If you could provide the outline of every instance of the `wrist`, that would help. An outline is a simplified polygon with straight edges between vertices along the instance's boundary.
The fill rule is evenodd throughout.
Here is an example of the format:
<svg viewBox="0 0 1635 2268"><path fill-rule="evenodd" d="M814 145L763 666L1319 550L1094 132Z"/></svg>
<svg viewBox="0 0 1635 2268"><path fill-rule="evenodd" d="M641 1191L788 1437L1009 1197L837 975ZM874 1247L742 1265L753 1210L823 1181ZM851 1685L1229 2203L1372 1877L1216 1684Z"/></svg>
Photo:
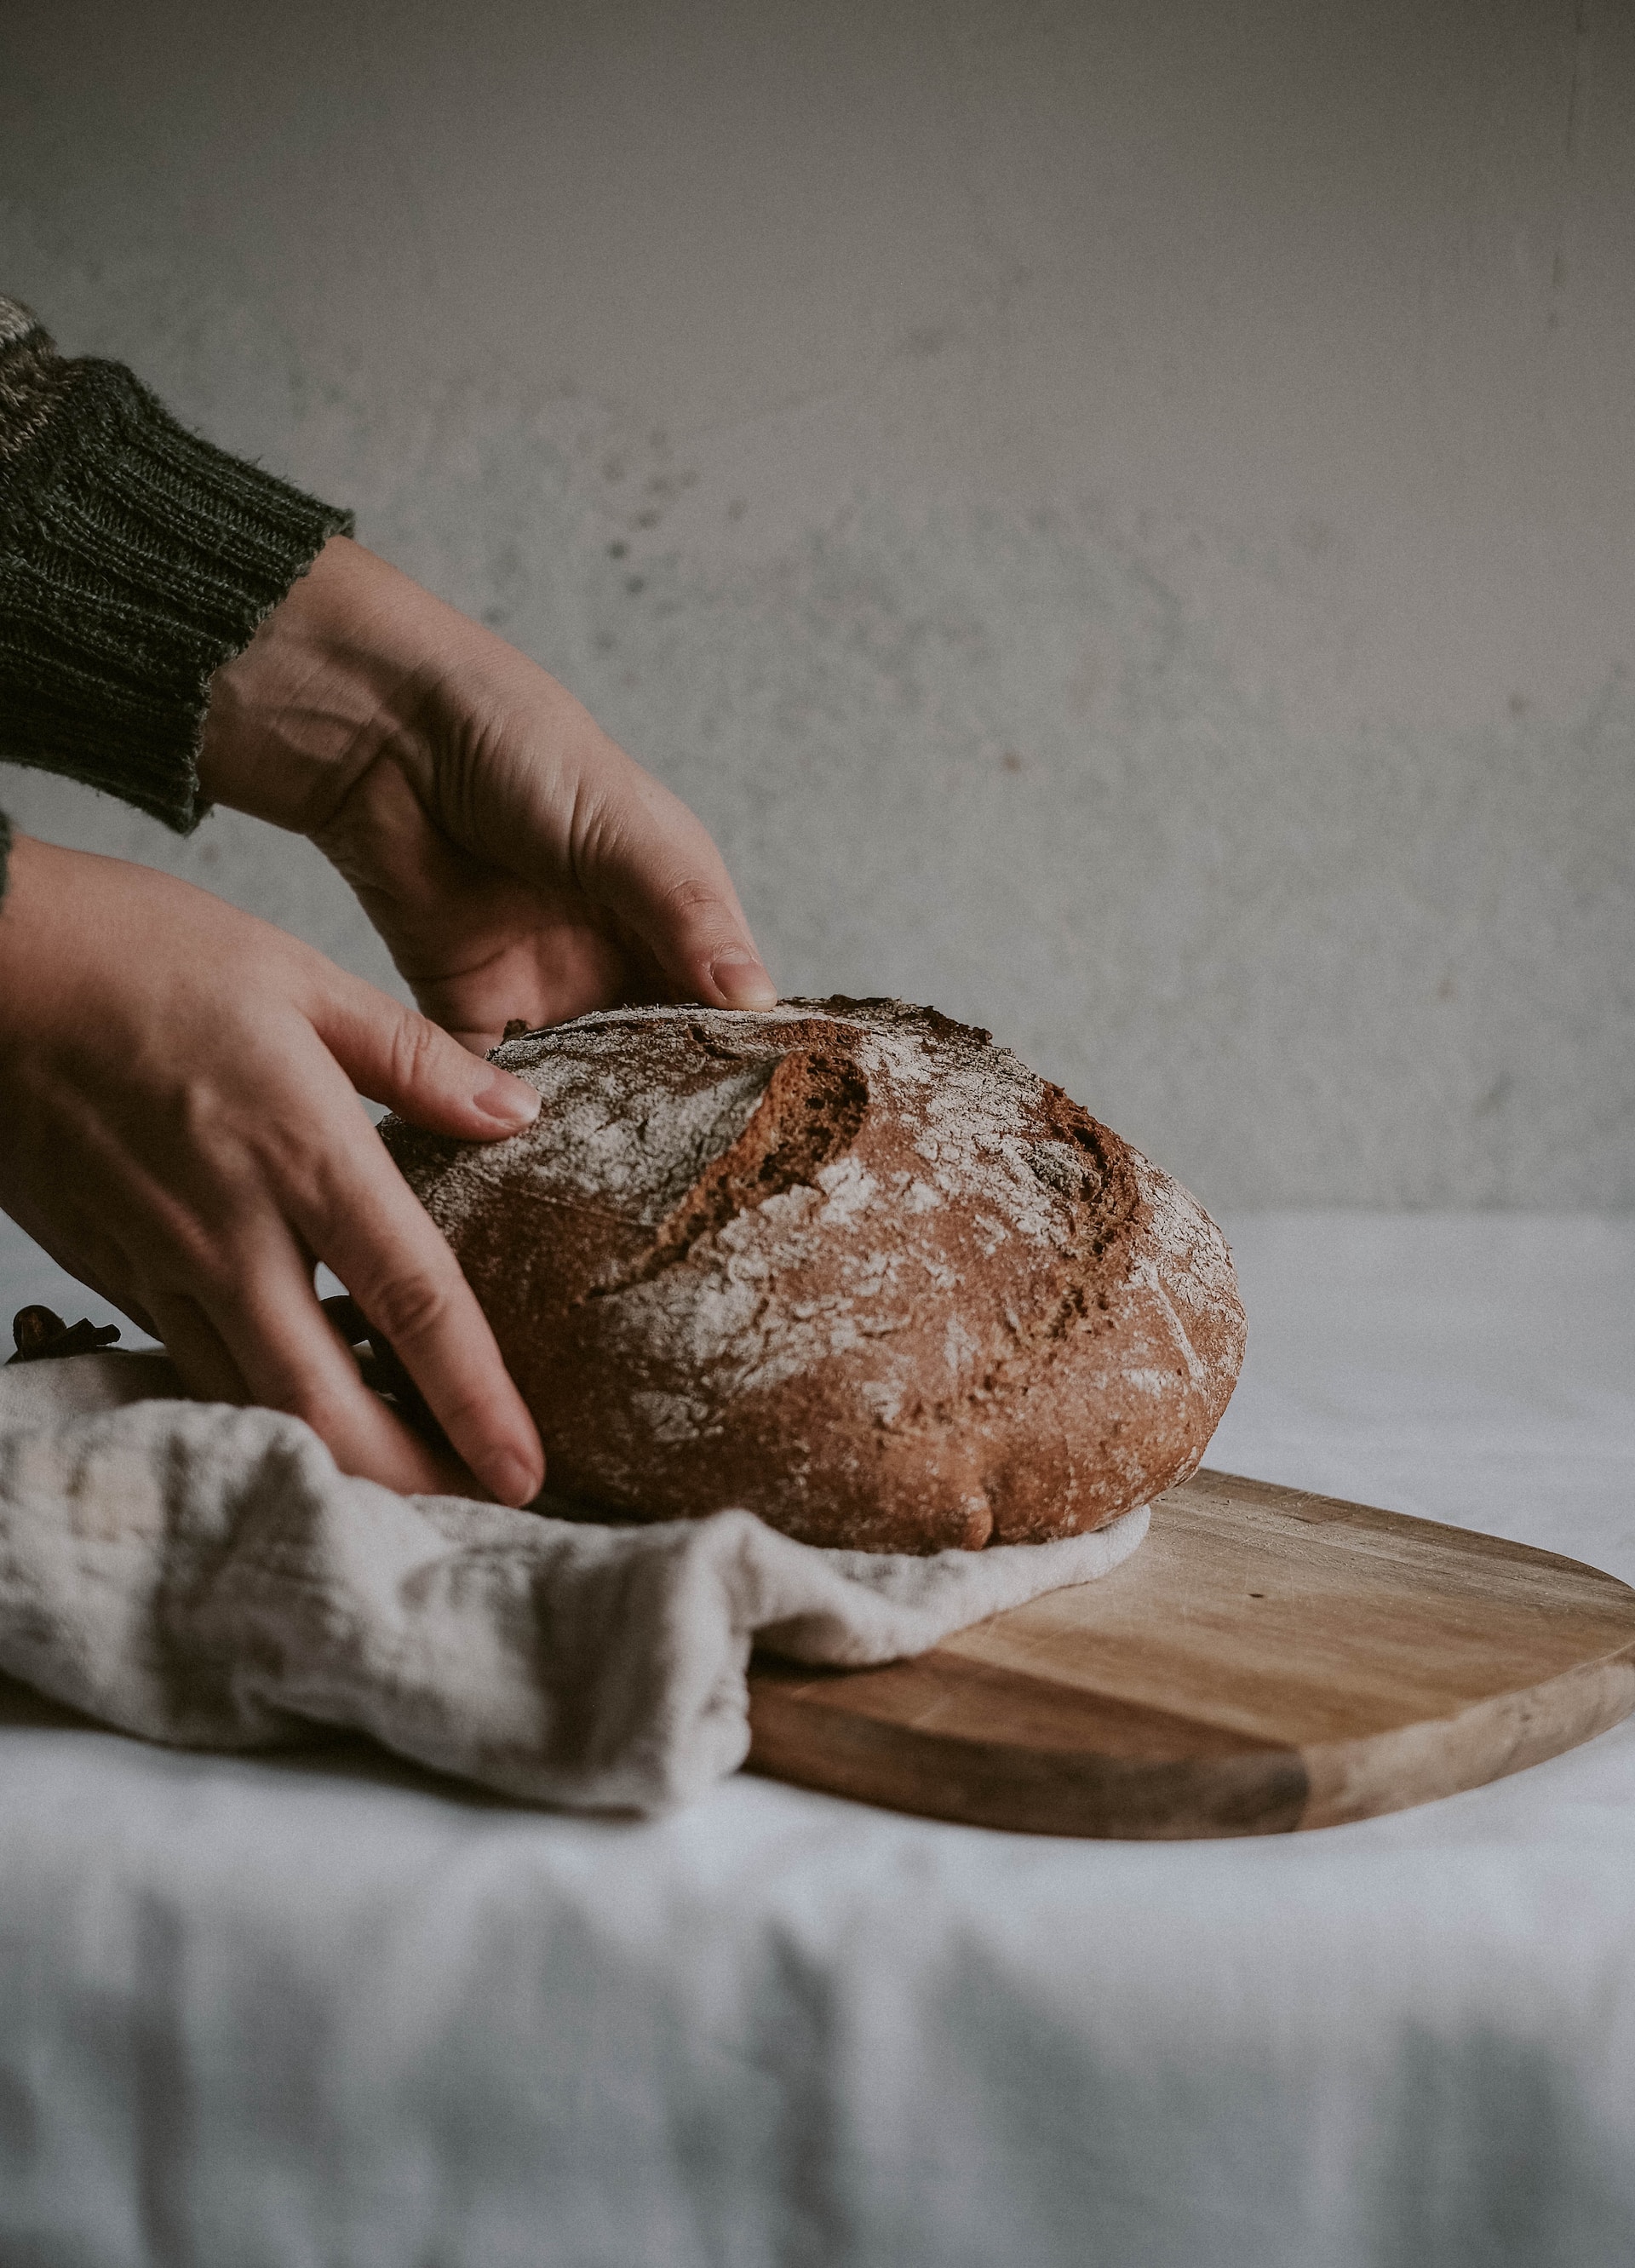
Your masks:
<svg viewBox="0 0 1635 2268"><path fill-rule="evenodd" d="M72 998L75 968L84 954L76 917L79 905L79 884L85 867L114 867L119 862L95 858L93 854L66 850L17 832L11 838L8 888L0 906L0 1065L8 1060L14 1047L37 1029L70 1030L78 1013Z"/></svg>
<svg viewBox="0 0 1635 2268"><path fill-rule="evenodd" d="M416 740L429 680L426 611L442 611L429 593L349 538L336 536L261 624L249 645L215 673L199 759L200 786L209 799L296 832L313 836L321 831L387 747L406 750Z"/></svg>

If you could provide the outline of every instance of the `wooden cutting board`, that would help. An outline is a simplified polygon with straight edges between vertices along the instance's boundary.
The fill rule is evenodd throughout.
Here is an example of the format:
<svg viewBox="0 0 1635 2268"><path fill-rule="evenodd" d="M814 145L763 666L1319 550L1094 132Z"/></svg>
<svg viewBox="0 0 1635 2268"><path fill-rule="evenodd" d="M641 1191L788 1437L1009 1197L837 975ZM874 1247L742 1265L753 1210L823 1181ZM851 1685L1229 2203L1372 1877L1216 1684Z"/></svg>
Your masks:
<svg viewBox="0 0 1635 2268"><path fill-rule="evenodd" d="M1611 1727L1635 1709L1635 1588L1573 1560L1440 1524L1205 1470L1158 1501L1149 1538L1131 1558L1101 1581L1057 1592L955 1635L923 1657L876 1669L822 1672L763 1659L751 1670L752 1770L904 1811L1007 1830L1101 1837L1182 1838L1291 1831L1357 1820L1472 1787L1557 1754Z"/></svg>

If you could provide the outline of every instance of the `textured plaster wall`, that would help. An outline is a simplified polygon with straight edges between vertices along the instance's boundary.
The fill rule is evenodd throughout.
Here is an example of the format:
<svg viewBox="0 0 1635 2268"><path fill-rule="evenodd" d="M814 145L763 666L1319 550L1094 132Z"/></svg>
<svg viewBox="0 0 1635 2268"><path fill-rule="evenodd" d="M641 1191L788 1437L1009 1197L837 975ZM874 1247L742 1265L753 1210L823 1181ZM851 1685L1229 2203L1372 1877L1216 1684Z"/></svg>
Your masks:
<svg viewBox="0 0 1635 2268"><path fill-rule="evenodd" d="M1219 1205L1635 1204L1635 12L1609 0L1352 0L1352 4L858 0L418 5L11 0L0 15L0 284L35 303L68 348L122 355L214 436L357 508L364 538L543 659L717 830L785 989L899 991L987 1023ZM220 816L188 846L82 792L12 771L0 795L24 825L167 864L305 932L353 966L390 976L345 891L301 844Z"/></svg>

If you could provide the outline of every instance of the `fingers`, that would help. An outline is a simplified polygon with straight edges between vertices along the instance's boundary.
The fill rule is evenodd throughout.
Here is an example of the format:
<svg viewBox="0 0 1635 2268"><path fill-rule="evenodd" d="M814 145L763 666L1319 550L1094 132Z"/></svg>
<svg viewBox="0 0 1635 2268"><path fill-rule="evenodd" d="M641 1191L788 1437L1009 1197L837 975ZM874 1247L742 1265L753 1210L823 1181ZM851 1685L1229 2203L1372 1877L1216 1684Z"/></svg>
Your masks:
<svg viewBox="0 0 1635 2268"><path fill-rule="evenodd" d="M614 831L610 878L615 904L652 954L680 998L726 1008L766 1009L777 1005L777 990L760 957L718 854L700 826L696 842L679 841L643 806L622 814Z"/></svg>
<svg viewBox="0 0 1635 2268"><path fill-rule="evenodd" d="M395 1339L430 1406L484 1485L513 1504L537 1493L544 1463L535 1431L456 1261L370 1129L348 1079L440 1130L494 1138L536 1112L535 1094L296 942L166 876L56 852L20 861L0 924L0 1203L42 1225L132 1314L158 1328L194 1391L290 1410L312 1423L345 1468L407 1490L447 1486L439 1462L366 1387L313 1290L313 1260L333 1263L377 1327Z"/></svg>
<svg viewBox="0 0 1635 2268"><path fill-rule="evenodd" d="M372 1325L389 1341L459 1454L500 1502L519 1506L531 1501L544 1483L544 1460L534 1424L506 1369L489 1324L446 1242L401 1183L405 1205L401 1208L382 1192L358 1193L358 1210L328 1254L329 1263L349 1285Z"/></svg>
<svg viewBox="0 0 1635 2268"><path fill-rule="evenodd" d="M544 1460L534 1424L504 1366L491 1329L450 1248L348 1097L351 1123L312 1152L304 1181L291 1191L292 1224L306 1245L336 1273L372 1325L389 1341L459 1454L499 1501L518 1506L531 1501L544 1482ZM306 1295L329 1353L357 1376L350 1359L306 1286ZM259 1393L262 1381L246 1372Z"/></svg>
<svg viewBox="0 0 1635 2268"><path fill-rule="evenodd" d="M145 1305L151 1334L161 1341L189 1394L201 1400L243 1405L254 1400L244 1376L217 1332L196 1301L182 1293L152 1294Z"/></svg>
<svg viewBox="0 0 1635 2268"><path fill-rule="evenodd" d="M329 983L312 1011L314 1028L359 1092L394 1110L416 1126L460 1138L492 1140L514 1134L534 1122L540 1109L540 1094L526 1081L481 1059L430 1020L362 982L329 970Z"/></svg>
<svg viewBox="0 0 1635 2268"><path fill-rule="evenodd" d="M224 1310L224 1322L244 1351L247 1374L199 1301L186 1294L154 1295L146 1328L163 1343L188 1392L201 1400L277 1409L304 1419L320 1435L340 1469L407 1493L470 1493L471 1481L451 1457L416 1434L367 1389L350 1356L338 1366L328 1359L322 1338L313 1328L313 1307L330 1332L335 1328L314 1300L298 1257L292 1274L271 1278L263 1263L257 1273L263 1296L238 1314Z"/></svg>
<svg viewBox="0 0 1635 2268"><path fill-rule="evenodd" d="M397 1172L331 1057L312 1033L288 1033L283 1077L270 1091L257 1173L234 1176L236 1213L226 1236L171 1290L145 1295L187 1384L196 1393L286 1410L313 1426L342 1469L406 1491L446 1491L452 1484L446 1462L365 1386L350 1350L320 1307L311 1278L314 1257L327 1263L345 1284L371 1324L390 1340L458 1455L498 1501L526 1505L542 1486L545 1463L534 1425L506 1370L489 1325L448 1245ZM468 1086L494 1073L429 1025L438 1046L394 1058L389 1040L379 1052L395 1077L380 1081L382 1097L459 1131L459 1084L447 1077L447 1058ZM385 1004L401 1023L421 1027L424 1020ZM418 1079L402 1075L404 1062L419 1068Z"/></svg>
<svg viewBox="0 0 1635 2268"><path fill-rule="evenodd" d="M587 894L608 905L629 924L653 955L678 997L723 1008L768 1008L777 1004L777 989L760 957L723 860L706 828L684 804L609 743L613 752L576 816L573 841L574 866Z"/></svg>
<svg viewBox="0 0 1635 2268"><path fill-rule="evenodd" d="M324 1315L292 1241L282 1251L265 1249L232 1297L221 1300L213 1318L186 1297L163 1302L164 1341L189 1390L204 1397L278 1410L304 1419L322 1439L341 1469L404 1492L438 1492L448 1486L446 1475L436 1454L365 1386L348 1350Z"/></svg>

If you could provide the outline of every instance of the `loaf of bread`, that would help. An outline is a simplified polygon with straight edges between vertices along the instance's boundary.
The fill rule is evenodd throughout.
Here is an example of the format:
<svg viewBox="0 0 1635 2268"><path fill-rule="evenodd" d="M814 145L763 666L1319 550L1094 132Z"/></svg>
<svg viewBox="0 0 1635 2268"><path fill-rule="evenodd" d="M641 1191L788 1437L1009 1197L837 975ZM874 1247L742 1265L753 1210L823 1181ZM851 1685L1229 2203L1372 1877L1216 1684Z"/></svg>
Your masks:
<svg viewBox="0 0 1635 2268"><path fill-rule="evenodd" d="M660 1006L595 1013L506 1042L495 1059L539 1088L543 1108L533 1130L495 1145L461 1143L387 1121L380 1129L397 1163L457 1253L542 1433L554 1490L625 1515L667 1520L743 1505L792 1536L820 1544L915 1552L1053 1538L1096 1528L1193 1471L1234 1387L1244 1345L1244 1318L1225 1239L1189 1193L981 1031L894 1000L831 998L754 1012Z"/></svg>

